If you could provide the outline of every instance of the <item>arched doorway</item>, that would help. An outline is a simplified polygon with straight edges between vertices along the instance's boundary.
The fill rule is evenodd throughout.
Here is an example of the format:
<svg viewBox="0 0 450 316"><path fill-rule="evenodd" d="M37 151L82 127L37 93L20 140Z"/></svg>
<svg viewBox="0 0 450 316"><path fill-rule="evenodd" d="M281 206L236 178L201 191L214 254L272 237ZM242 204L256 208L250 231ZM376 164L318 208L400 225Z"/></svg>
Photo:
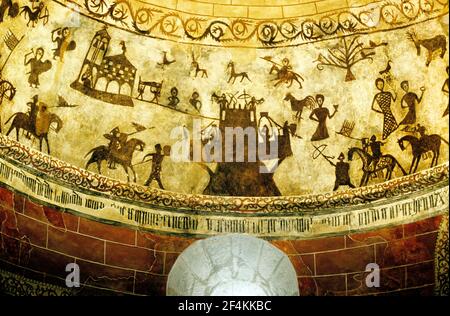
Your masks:
<svg viewBox="0 0 450 316"><path fill-rule="evenodd" d="M299 295L298 283L295 270L287 255L266 241L251 236L236 234L231 234L212 237L195 242L179 255L168 277L166 293L170 296L188 296L192 295L199 296L294 296Z"/></svg>

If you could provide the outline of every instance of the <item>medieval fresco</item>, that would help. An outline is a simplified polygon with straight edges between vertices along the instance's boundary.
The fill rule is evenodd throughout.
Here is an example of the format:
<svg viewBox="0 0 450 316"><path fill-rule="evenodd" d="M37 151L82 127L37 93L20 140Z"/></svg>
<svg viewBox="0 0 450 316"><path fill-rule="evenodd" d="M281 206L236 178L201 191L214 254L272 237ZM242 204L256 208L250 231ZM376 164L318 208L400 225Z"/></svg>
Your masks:
<svg viewBox="0 0 450 316"><path fill-rule="evenodd" d="M331 6L322 12L318 4L308 18L283 13L270 19L253 16L231 18L186 10L168 7L148 1L138 8L133 1L95 0L54 1L46 0L2 0L0 7L0 131L25 145L79 167L119 180L181 193L232 196L286 196L330 192L375 184L421 171L448 161L448 66L448 2L443 0L360 1L354 8ZM245 135L242 151L238 150L237 139L227 139L227 127L255 132Z"/></svg>

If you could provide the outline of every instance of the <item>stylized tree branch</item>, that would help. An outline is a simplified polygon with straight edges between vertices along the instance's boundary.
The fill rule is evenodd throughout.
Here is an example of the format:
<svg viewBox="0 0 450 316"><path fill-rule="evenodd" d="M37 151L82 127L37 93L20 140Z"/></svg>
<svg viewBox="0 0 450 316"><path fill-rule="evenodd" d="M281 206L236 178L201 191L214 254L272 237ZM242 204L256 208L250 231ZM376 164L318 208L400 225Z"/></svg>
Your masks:
<svg viewBox="0 0 450 316"><path fill-rule="evenodd" d="M369 46L365 47L363 43L359 42L359 37L355 36L349 40L343 37L335 47L327 49L327 54L325 57L321 52L315 62L318 62L317 67L319 70L323 70L325 66L341 68L347 70L345 81L351 81L356 79L351 69L354 65L362 61L367 60L373 61L372 55L375 55L374 49L379 46L384 44L376 44L371 42Z"/></svg>

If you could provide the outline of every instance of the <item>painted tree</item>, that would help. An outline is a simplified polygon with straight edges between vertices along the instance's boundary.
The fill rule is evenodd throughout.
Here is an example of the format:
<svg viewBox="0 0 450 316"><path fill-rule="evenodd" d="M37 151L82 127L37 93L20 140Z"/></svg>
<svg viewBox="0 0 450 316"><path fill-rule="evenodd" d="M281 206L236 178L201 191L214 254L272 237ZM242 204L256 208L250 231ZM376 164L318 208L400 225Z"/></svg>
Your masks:
<svg viewBox="0 0 450 316"><path fill-rule="evenodd" d="M369 41L369 46L364 46L364 44L359 41L359 35L350 39L342 38L338 44L331 48L327 49L326 57L324 54L320 53L316 61L318 70L323 70L325 66L335 67L347 70L346 74L345 81L351 81L356 79L352 71L352 67L356 64L365 60L373 61L372 56L375 55L374 49L378 47L387 45L387 43L383 42L379 44L374 43L373 41Z"/></svg>

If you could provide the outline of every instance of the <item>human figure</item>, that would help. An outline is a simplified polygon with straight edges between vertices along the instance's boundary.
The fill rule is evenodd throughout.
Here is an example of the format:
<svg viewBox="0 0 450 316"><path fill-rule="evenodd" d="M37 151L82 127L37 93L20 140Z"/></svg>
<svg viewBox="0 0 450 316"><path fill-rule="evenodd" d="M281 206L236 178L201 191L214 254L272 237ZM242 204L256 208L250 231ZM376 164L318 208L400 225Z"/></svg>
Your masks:
<svg viewBox="0 0 450 316"><path fill-rule="evenodd" d="M384 115L383 130L383 134L382 139L385 139L393 132L398 128L398 125L395 118L392 113L390 106L391 106L392 101L396 101L397 97L394 93L394 95L390 92L384 90L384 85L385 83L383 79L377 78L375 82L376 87L380 92L375 95L373 100L371 109L376 112ZM379 105L380 110L375 108L375 102Z"/></svg>
<svg viewBox="0 0 450 316"><path fill-rule="evenodd" d="M368 166L372 166L372 170L375 170L377 165L379 161L382 156L381 147L385 144L381 141L378 141L375 135L372 135L368 144L369 147L371 151L371 158L369 158Z"/></svg>
<svg viewBox="0 0 450 316"><path fill-rule="evenodd" d="M56 43L57 47L53 49L54 53L53 57L55 60L57 56L59 58L62 60L64 56L65 51L75 50L76 45L75 41L70 41L69 43L70 31L68 27L63 27L65 28L58 28L52 31L51 36L52 34L52 41Z"/></svg>
<svg viewBox="0 0 450 316"><path fill-rule="evenodd" d="M278 77L280 78L284 78L288 73L288 72L292 71L292 67L288 58L283 58L282 63L282 65L278 73Z"/></svg>
<svg viewBox="0 0 450 316"><path fill-rule="evenodd" d="M447 75L447 79L445 81L443 85L442 90L447 96L448 97L449 93L449 68L447 65L446 69ZM449 114L449 106L448 99L447 100L447 107L442 116L443 117Z"/></svg>
<svg viewBox="0 0 450 316"><path fill-rule="evenodd" d="M219 97L218 102L221 110L227 108L228 102L225 94L224 93Z"/></svg>
<svg viewBox="0 0 450 316"><path fill-rule="evenodd" d="M262 104L265 101L264 98L258 99L255 98L257 97L252 96L250 100L251 101L246 102L245 105L245 109L254 110L256 109L256 105Z"/></svg>
<svg viewBox="0 0 450 316"><path fill-rule="evenodd" d="M328 108L323 107L324 96L319 93L316 97L316 102L319 106L311 111L310 119L319 123L316 130L311 139L311 141L317 141L325 139L329 137L327 128L326 123L327 118L333 118L337 111L339 105L334 105L334 112L330 115Z"/></svg>
<svg viewBox="0 0 450 316"><path fill-rule="evenodd" d="M30 65L30 72L26 73L29 74L28 82L30 86L36 88L40 85L39 79L39 75L44 72L48 71L52 65L49 60L43 61L42 60L44 53L44 49L40 47L36 50L36 52L32 49L30 53L26 54L24 58L24 65ZM31 58L27 58L31 55L35 55Z"/></svg>
<svg viewBox="0 0 450 316"><path fill-rule="evenodd" d="M143 95L145 91L145 85L141 83L139 83L138 88L138 94L137 99L143 100Z"/></svg>
<svg viewBox="0 0 450 316"><path fill-rule="evenodd" d="M338 162L334 163L326 157L328 162L333 166L335 167L335 177L336 177L334 186L333 191L335 191L342 185L346 185L350 187L351 188L355 188L355 187L351 182L351 180L349 174L350 165L348 162L344 162L345 157L343 153L341 152L338 158Z"/></svg>
<svg viewBox="0 0 450 316"><path fill-rule="evenodd" d="M191 99L190 97L189 102L199 113L202 105L201 101L199 99L199 93L195 91L192 94Z"/></svg>
<svg viewBox="0 0 450 316"><path fill-rule="evenodd" d="M51 114L48 110L48 105L42 102L39 102L38 109L36 117L35 130L35 132L38 137L48 132L48 128L50 124Z"/></svg>
<svg viewBox="0 0 450 316"><path fill-rule="evenodd" d="M109 132L109 133L104 135L104 137L108 139L110 142L108 146L109 153L111 154L111 152L116 151L116 152L121 150L126 145L127 139L129 135L126 133L122 133L119 128L120 127L115 127L114 129ZM115 163L110 154L109 164L109 168L112 169L116 169Z"/></svg>
<svg viewBox="0 0 450 316"><path fill-rule="evenodd" d="M419 98L416 93L409 91L409 84L406 80L401 82L401 88L405 91L405 95L402 97L401 104L401 108L408 108L408 112L404 118L398 125L403 125L414 124L416 121L416 104L420 104L422 100L425 89L425 87L420 87L421 94Z"/></svg>
<svg viewBox="0 0 450 316"><path fill-rule="evenodd" d="M81 77L81 81L83 82L83 86L90 89L91 87L92 89L92 70L90 66L88 66L84 73L83 73Z"/></svg>
<svg viewBox="0 0 450 316"><path fill-rule="evenodd" d="M150 153L144 156L143 161L146 157L151 156L152 163L151 172L149 177L145 183L144 186L149 186L153 180L156 180L160 188L164 190L160 175L162 168L162 164L164 157L162 153L162 148L160 144L156 144L155 147L155 153Z"/></svg>
<svg viewBox="0 0 450 316"><path fill-rule="evenodd" d="M31 102L27 102L27 106L29 107L28 116L29 114L29 125L31 130L35 131L36 125L36 118L38 110L38 95L34 95ZM29 140L30 136L31 136L29 130L26 135L26 136Z"/></svg>
<svg viewBox="0 0 450 316"><path fill-rule="evenodd" d="M180 101L178 97L178 89L176 87L172 87L170 91L171 96L168 98L169 102L169 104L168 105L175 108Z"/></svg>

